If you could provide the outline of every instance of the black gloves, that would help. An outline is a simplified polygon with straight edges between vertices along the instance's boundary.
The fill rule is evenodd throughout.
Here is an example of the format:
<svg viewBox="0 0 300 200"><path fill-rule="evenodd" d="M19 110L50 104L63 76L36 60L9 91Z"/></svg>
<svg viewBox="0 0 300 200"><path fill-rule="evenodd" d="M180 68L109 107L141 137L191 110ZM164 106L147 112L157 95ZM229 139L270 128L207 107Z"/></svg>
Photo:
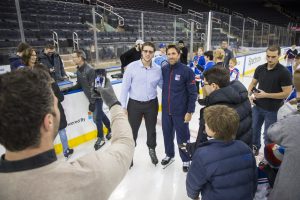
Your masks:
<svg viewBox="0 0 300 200"><path fill-rule="evenodd" d="M95 110L95 104L94 103L90 103L89 106L89 111L94 112Z"/></svg>

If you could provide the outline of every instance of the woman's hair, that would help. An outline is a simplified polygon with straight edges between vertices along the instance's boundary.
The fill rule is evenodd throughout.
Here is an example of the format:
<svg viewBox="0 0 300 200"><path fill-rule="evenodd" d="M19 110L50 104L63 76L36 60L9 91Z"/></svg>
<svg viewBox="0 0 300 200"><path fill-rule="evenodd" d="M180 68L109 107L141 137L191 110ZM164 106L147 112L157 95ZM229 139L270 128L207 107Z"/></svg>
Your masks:
<svg viewBox="0 0 300 200"><path fill-rule="evenodd" d="M36 53L35 49L31 47L30 47L26 49L25 50L22 56L22 60L25 65L25 66L29 66L29 64L31 57L34 51Z"/></svg>

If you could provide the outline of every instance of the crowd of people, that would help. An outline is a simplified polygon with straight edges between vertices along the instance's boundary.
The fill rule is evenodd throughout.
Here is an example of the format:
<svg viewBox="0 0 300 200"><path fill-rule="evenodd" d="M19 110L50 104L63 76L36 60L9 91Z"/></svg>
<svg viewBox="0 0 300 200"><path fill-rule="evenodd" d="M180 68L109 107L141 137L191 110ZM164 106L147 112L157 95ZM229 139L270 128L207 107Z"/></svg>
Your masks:
<svg viewBox="0 0 300 200"><path fill-rule="evenodd" d="M71 55L77 67L77 83L67 90L82 89L89 102L89 109L93 114L98 133L94 147L95 151L71 162L58 162L53 147L54 138L59 134L62 142L64 155L67 159L75 150L69 148L66 133L67 122L61 102L65 98L56 83L67 78L60 56L56 53L54 45L46 45L40 54L26 43L22 43L18 46L16 54L10 58L12 72L0 76L0 143L6 150L0 161L0 199L91 199L97 197L107 199L130 168L134 166L133 155L142 119L144 118L147 132L147 144L151 161L155 166L159 162L156 153L156 128L159 104L157 88L161 88L162 122L165 156L160 163L164 166L168 166L174 161L175 153L174 137L176 132L177 147L182 163L182 171L187 173L186 184L187 196L193 199L269 199L300 199L300 195L298 191L300 174L297 169L300 165L298 157L300 142L297 131L300 123L300 101L299 97L300 83L299 54L294 55L295 46L287 54L288 63L293 63L291 74L286 67L280 64L281 49L277 46L269 46L266 51L266 63L256 68L251 82L247 88L240 82L236 59L224 40L216 50L205 51L201 46L189 64L187 50L183 41L168 45L161 43L157 52L154 43L137 40L135 46L121 56L123 79L120 99L118 99L104 70L96 70L86 62L85 51L77 50ZM195 142L191 143L189 125L195 111L196 102L201 105L198 134ZM297 98L290 100L298 106L279 120L277 116L285 101L293 91L293 86ZM261 171L265 174L272 188L263 195L258 186ZM260 163L255 162L261 146L261 130L264 125L265 159ZM106 152L98 151L105 143L105 137L112 142ZM111 116L109 120L102 108L103 102L109 107ZM104 138L103 123L109 131ZM49 187L55 191L59 191L58 195L49 193ZM80 183L80 189L75 183ZM293 61L290 54L295 56Z"/></svg>

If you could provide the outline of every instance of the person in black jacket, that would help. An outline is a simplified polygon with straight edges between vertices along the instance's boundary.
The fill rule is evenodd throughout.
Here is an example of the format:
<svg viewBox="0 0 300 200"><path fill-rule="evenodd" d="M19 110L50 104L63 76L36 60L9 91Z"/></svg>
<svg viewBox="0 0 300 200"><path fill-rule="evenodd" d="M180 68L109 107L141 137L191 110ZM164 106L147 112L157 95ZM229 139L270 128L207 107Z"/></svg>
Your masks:
<svg viewBox="0 0 300 200"><path fill-rule="evenodd" d="M66 158L68 158L73 154L74 150L69 148L68 141L68 139L66 133L67 122L64 110L62 106L61 102L64 101L64 96L62 92L61 92L57 83L56 83L54 79L53 82L51 84L52 89L54 94L58 100L58 108L60 112L60 122L58 132L62 143L63 149L63 153ZM41 64L37 64L32 68L35 69L44 70L50 73L49 69L45 66Z"/></svg>
<svg viewBox="0 0 300 200"><path fill-rule="evenodd" d="M141 48L144 42L141 40L137 40L135 44L135 47L132 48L127 51L120 56L121 64L121 71L123 75L125 70L125 69L127 66L129 64L134 61L139 60L141 57Z"/></svg>
<svg viewBox="0 0 300 200"><path fill-rule="evenodd" d="M179 40L178 45L180 49L180 59L181 63L185 64L186 66L188 63L187 59L188 55L188 50L184 45L184 44L183 40Z"/></svg>
<svg viewBox="0 0 300 200"><path fill-rule="evenodd" d="M232 51L228 49L228 45L227 41L222 41L221 46L221 48L224 50L225 54L224 61L224 65L227 69L229 66L229 62L231 58L234 58L234 55Z"/></svg>
<svg viewBox="0 0 300 200"><path fill-rule="evenodd" d="M250 147L252 147L252 114L251 105L248 96L248 92L244 85L240 81L236 80L230 82L230 76L227 69L220 65L214 67L208 71L204 72L204 89L208 95L205 99L205 107L200 110L200 124L197 138L196 143L190 143L187 148L191 156L198 146L202 143L207 141L207 135L205 132L205 122L203 116L204 110L208 107L214 105L226 105L235 109L240 117L240 122L238 130L236 135L236 139L244 142Z"/></svg>
<svg viewBox="0 0 300 200"><path fill-rule="evenodd" d="M39 62L48 67L49 68L51 77L56 81L60 81L67 78L66 72L65 72L63 63L59 54L55 52L55 46L51 44L47 44L42 52L40 53L39 58Z"/></svg>

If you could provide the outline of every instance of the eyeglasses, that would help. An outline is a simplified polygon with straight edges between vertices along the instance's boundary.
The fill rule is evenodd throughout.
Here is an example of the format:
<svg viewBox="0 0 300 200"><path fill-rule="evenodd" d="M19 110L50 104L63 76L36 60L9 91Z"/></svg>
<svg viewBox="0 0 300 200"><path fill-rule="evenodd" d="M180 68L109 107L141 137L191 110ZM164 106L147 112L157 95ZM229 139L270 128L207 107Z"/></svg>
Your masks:
<svg viewBox="0 0 300 200"><path fill-rule="evenodd" d="M143 50L143 52L147 54L147 53L151 54L155 52L153 51L147 50Z"/></svg>

